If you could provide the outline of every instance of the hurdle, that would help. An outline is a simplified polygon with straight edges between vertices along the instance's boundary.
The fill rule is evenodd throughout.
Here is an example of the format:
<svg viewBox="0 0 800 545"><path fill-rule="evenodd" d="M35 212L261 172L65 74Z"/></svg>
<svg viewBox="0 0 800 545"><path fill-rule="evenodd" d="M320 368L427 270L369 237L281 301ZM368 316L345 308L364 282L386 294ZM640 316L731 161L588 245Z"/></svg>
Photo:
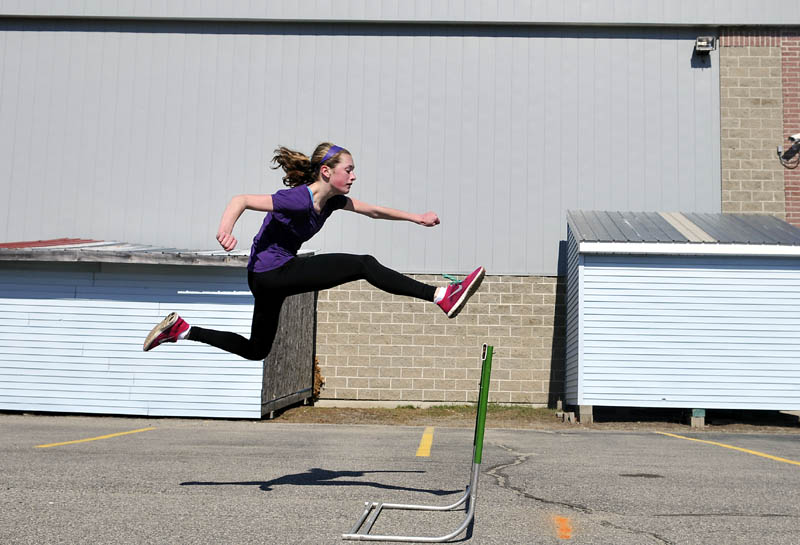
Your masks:
<svg viewBox="0 0 800 545"><path fill-rule="evenodd" d="M479 395L473 444L473 459L469 481L464 494L458 501L450 505L440 506L385 503L381 502L365 502L365 510L349 533L342 534L342 538L346 540L373 541L420 542L443 542L454 538L466 529L474 520L478 481L482 456L485 422L487 409L493 347L484 343L482 350L482 366L479 387ZM439 537L378 535L373 535L369 533L381 512L386 509L430 511L452 511L466 503L466 514L462 523L453 531L448 534Z"/></svg>

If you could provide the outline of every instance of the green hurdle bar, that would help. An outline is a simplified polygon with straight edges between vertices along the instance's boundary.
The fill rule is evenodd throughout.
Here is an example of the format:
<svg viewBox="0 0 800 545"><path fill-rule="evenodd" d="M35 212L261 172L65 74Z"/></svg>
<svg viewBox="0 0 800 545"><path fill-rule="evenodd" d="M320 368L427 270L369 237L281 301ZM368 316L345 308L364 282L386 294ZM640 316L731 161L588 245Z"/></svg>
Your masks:
<svg viewBox="0 0 800 545"><path fill-rule="evenodd" d="M452 539L465 530L474 519L478 480L482 458L485 422L487 410L493 347L484 343L482 350L482 368L479 389L479 396L473 445L473 460L469 483L463 496L455 504L444 506L415 505L375 502L365 502L365 509L361 516L349 533L342 534L342 538L346 540L416 542L442 542ZM434 511L447 511L456 509L467 502L465 518L458 528L448 534L438 537L426 537L379 535L373 535L369 534L379 515L383 509L392 509Z"/></svg>

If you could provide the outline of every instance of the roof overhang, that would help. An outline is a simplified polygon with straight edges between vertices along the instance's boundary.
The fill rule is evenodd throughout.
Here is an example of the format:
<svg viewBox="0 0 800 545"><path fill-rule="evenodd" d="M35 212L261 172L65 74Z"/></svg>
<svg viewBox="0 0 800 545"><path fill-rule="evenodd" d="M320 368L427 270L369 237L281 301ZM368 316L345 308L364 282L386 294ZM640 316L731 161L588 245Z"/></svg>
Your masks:
<svg viewBox="0 0 800 545"><path fill-rule="evenodd" d="M230 266L240 267L247 264L247 255L222 255L218 252L147 252L113 251L95 251L84 249L36 250L26 249L0 250L0 262L43 262L48 263L63 262L86 263L114 263L156 265Z"/></svg>
<svg viewBox="0 0 800 545"><path fill-rule="evenodd" d="M579 242L579 254L608 254L649 255L682 255L705 256L754 256L787 257L800 257L800 246L772 245L738 244L672 243L606 242Z"/></svg>

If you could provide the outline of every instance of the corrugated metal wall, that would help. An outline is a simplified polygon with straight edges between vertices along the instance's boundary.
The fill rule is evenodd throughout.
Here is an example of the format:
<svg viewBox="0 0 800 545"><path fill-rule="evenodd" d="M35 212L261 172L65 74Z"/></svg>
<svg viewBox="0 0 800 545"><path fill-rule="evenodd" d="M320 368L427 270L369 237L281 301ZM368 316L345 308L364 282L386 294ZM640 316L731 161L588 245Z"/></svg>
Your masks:
<svg viewBox="0 0 800 545"><path fill-rule="evenodd" d="M783 25L798 18L781 0L705 0L701 2L694 0L508 0L426 0L420 1L382 0L273 0L258 2L250 0L206 0L202 1L172 0L85 0L65 2L61 0L0 0L0 13L19 16L116 17L264 20L359 21L460 22L564 24L731 25Z"/></svg>
<svg viewBox="0 0 800 545"><path fill-rule="evenodd" d="M266 168L272 149L280 143L310 151L319 140L332 140L354 151L359 178L351 195L366 201L414 211L436 210L443 224L430 230L406 223L378 222L344 213L335 215L323 235L307 244L312 249L369 253L402 272L468 271L481 262L493 274L556 274L559 240L563 240L566 209L720 211L718 56L712 52L710 66L698 63L692 53L696 29L435 25L252 23L4 19L0 27L0 241L74 236L191 248L212 248L219 217L230 195L246 192L273 192L281 187L278 175ZM249 213L236 233L246 247L262 218Z"/></svg>
<svg viewBox="0 0 800 545"><path fill-rule="evenodd" d="M579 404L618 406L798 410L800 406L800 368L797 357L800 346L800 263L795 259L730 257L731 258L585 255L582 309L583 335L582 385Z"/></svg>
<svg viewBox="0 0 800 545"><path fill-rule="evenodd" d="M66 264L48 265L3 265L0 269L0 409L165 416L261 418L262 361L247 361L199 343L188 342L160 347L149 353L142 352L142 343L149 330L171 311L178 311L189 323L233 331L249 336L253 304L242 270L220 268Z"/></svg>

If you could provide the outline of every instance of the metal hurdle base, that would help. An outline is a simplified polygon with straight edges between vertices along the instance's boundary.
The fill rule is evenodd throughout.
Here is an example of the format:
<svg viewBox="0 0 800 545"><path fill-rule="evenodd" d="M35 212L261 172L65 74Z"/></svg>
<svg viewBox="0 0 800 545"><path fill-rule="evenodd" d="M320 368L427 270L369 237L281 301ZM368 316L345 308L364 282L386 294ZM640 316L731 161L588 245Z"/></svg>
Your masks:
<svg viewBox="0 0 800 545"><path fill-rule="evenodd" d="M467 529L474 520L478 481L482 457L482 449L487 406L493 347L484 344L482 354L482 367L476 425L473 446L473 462L470 475L470 481L463 496L456 502L450 505L444 506L419 505L376 502L365 502L365 509L360 517L349 533L341 534L344 540L373 541L414 542L432 543L447 541L454 538ZM375 535L369 533L381 512L386 509L429 511L449 511L457 509L466 503L466 514L462 523L451 533L439 537L413 536Z"/></svg>
<svg viewBox="0 0 800 545"><path fill-rule="evenodd" d="M477 495L477 487L481 464L473 463L471 472L470 481L463 496L455 503L445 506L402 504L375 502L365 502L365 509L361 516L349 533L342 534L342 538L348 540L373 541L418 542L428 542L433 543L447 541L454 538L464 531L474 519L475 513L475 502ZM467 503L465 519L452 533L437 537L419 537L407 536L373 535L369 533L383 509L392 509L430 511L448 511L456 509Z"/></svg>

